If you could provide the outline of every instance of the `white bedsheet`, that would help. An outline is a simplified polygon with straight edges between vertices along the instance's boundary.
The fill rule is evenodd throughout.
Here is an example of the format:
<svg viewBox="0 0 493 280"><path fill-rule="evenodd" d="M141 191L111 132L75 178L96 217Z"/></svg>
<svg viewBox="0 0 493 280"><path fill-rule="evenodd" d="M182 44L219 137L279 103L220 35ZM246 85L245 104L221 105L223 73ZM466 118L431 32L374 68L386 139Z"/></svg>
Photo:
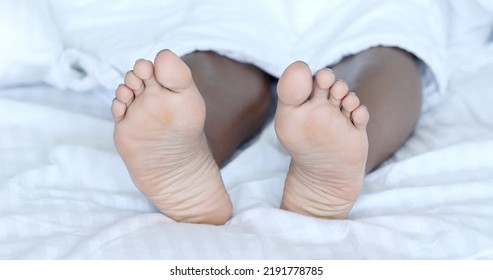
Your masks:
<svg viewBox="0 0 493 280"><path fill-rule="evenodd" d="M322 259L331 258L493 258L493 116L489 99L493 93L490 79L493 74L493 63L471 72L457 72L450 87L451 98L437 108L424 114L415 134L405 146L381 168L367 177L363 193L346 221L328 221L278 210L288 158L277 141L271 125L265 130L256 142L223 169L225 181L234 203L234 217L224 226L197 225L176 223L157 212L132 184L112 144L112 122L107 118L88 115L33 102L12 101L15 92L26 92L25 88L2 90L2 96L11 96L0 100L0 163L0 259L49 258L169 259L180 258L301 258ZM53 89L39 87L28 90L43 92L47 97L57 93ZM80 97L79 93L65 94L67 100Z"/></svg>
<svg viewBox="0 0 493 280"><path fill-rule="evenodd" d="M493 114L491 107L493 64L493 45L472 48L464 46L445 54L447 60L454 60L447 72L451 74L446 100L436 108L423 114L415 134L399 151L380 168L366 178L364 190L347 220L323 220L279 210L283 184L289 158L277 141L272 125L267 126L257 140L221 171L234 204L234 217L224 226L214 226L177 223L160 214L133 185L122 162L115 151L112 140L113 125L109 117L109 106L103 97L108 95L108 90L96 87L117 76L110 74L104 82L91 76L84 81L81 88L93 90L83 93L40 86L0 89L0 259L287 259L373 259L420 258L433 259L452 258L456 259L493 258ZM99 55L85 52L87 69L113 69L111 61L99 63L95 60ZM59 78L64 69L55 67L52 78ZM59 87L67 87L63 79L57 79Z"/></svg>

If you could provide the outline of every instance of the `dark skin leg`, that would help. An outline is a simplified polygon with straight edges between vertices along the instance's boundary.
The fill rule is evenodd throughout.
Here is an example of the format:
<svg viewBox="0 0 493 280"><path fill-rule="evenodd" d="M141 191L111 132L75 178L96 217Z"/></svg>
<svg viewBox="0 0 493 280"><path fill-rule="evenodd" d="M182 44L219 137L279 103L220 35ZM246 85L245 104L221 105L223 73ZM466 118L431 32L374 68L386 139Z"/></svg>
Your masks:
<svg viewBox="0 0 493 280"><path fill-rule="evenodd" d="M421 112L422 92L419 72L412 55L400 49L387 47L376 47L346 58L332 66L337 78L345 80L369 111L370 119L367 129L369 141L369 151L366 169L368 173L377 167L403 144L412 133ZM269 93L270 88L268 76L256 67L236 62L211 52L196 52L182 58L190 66L195 81L206 102L207 114L205 130L214 157L219 164L223 163L243 141L254 135L262 125L266 117L270 100Z"/></svg>
<svg viewBox="0 0 493 280"><path fill-rule="evenodd" d="M155 121L162 132L168 132L158 124L165 124L163 115L157 113L135 117L118 97L129 101L145 82L147 94L134 101L133 108L153 109L149 104L154 100L170 111L176 113L180 109L164 105L181 103L165 103L171 100L175 102L184 98L159 95L155 93L171 94L152 78L153 70L160 74L164 66L184 75L180 77L171 77L187 91L191 101L203 105L195 89L190 83L189 69L171 52L166 51L157 55L154 69L150 61L139 61L125 79L125 87L119 87L116 93L117 97L112 106L112 111L115 118L115 145L120 144L118 149L138 186L156 205L164 213L175 220L200 223L223 224L231 215L232 207L218 170L204 145L208 143L213 156L218 165L222 165L241 143L254 135L262 126L268 113L270 81L268 76L254 66L239 63L210 52L196 52L182 58L189 67L196 85L206 104L205 135L192 139L188 156L202 155L199 161L190 161L187 168L193 172L184 175L178 171L173 174L173 164L162 163L151 156L151 161L134 152L139 146L156 143L145 138L131 137L140 130L136 123L142 120ZM369 153L366 172L371 171L399 148L412 132L420 114L421 102L420 77L413 58L405 52L391 48L374 48L347 58L332 67L337 77L346 80L361 102L367 106L370 114L370 122L367 128L369 143ZM314 193L312 187L318 188L320 184L313 185L312 175L308 180L290 190L301 188L302 193L288 192L290 184L285 186L282 207L292 211L327 218L342 218L349 209L343 196L343 204L329 195L322 206L317 199L321 196L303 198L303 193ZM364 158L362 156L356 172L361 184L363 178ZM172 158L173 152L166 152L161 145L148 146ZM194 109L175 115L185 119L195 114ZM310 70L305 66L304 84L310 86ZM170 132L180 136L180 131L190 132L183 125ZM289 88L297 87L296 80L290 78ZM203 122L203 106L198 106L202 114L197 122ZM329 110L338 116L337 107L332 106ZM155 136L154 130L147 129L148 136ZM286 180L296 177L290 171ZM183 184L175 178L184 179L187 183ZM357 190L362 185L348 186ZM365 116L364 125L367 119L365 110L361 107ZM177 193L186 197L181 201ZM322 177L322 188L327 180ZM323 101L324 95L319 94L318 98ZM366 154L366 141L364 147L360 147ZM179 141L187 141L186 137L181 137ZM337 191L339 186L335 185L332 189ZM290 127L291 122L287 122L285 127ZM198 184L205 188L194 188ZM180 194L183 186L188 187ZM180 151L186 155L186 148ZM172 142L169 137L162 138ZM337 209L341 204L344 209ZM337 132L331 137L337 137ZM351 160L349 170L353 165ZM360 135L365 133L359 130Z"/></svg>
<svg viewBox="0 0 493 280"><path fill-rule="evenodd" d="M267 116L270 100L270 79L268 75L254 66L237 62L212 52L196 52L182 57L183 61L190 67L194 80L206 103L206 122L204 128L213 156L220 167L234 151L246 140L255 135L263 125Z"/></svg>
<svg viewBox="0 0 493 280"><path fill-rule="evenodd" d="M337 78L346 81L352 91L356 93L360 100L368 109L370 115L370 119L367 129L369 144L369 150L366 168L367 173L373 170L394 153L411 135L420 116L422 99L421 78L415 61L412 55L400 49L387 47L376 47L346 58L337 64L331 67Z"/></svg>

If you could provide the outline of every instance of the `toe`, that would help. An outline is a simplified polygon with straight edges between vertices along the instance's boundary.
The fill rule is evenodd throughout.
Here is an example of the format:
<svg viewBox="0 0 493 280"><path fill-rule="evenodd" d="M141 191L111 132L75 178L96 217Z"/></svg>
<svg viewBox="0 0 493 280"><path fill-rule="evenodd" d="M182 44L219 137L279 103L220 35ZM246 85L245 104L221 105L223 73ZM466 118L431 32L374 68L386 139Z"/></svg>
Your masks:
<svg viewBox="0 0 493 280"><path fill-rule="evenodd" d="M356 94L352 92L349 93L349 94L344 97L341 103L341 110L346 117L349 118L350 118L351 112L355 110L360 104L360 101Z"/></svg>
<svg viewBox="0 0 493 280"><path fill-rule="evenodd" d="M124 78L124 81L125 85L133 91L134 91L135 96L137 96L141 94L144 90L144 84L142 80L143 79L138 78L132 70L131 70L127 72Z"/></svg>
<svg viewBox="0 0 493 280"><path fill-rule="evenodd" d="M277 86L277 90L279 99L279 106L283 106L296 107L304 103L308 98L312 90L312 84L313 84L311 71L306 63L299 61L297 61L288 66L280 78Z"/></svg>
<svg viewBox="0 0 493 280"><path fill-rule="evenodd" d="M339 80L334 83L330 89L330 95L329 99L330 103L334 105L335 106L340 106L341 104L342 99L348 94L348 90L349 90L348 86L344 81L340 80Z"/></svg>
<svg viewBox="0 0 493 280"><path fill-rule="evenodd" d="M128 106L134 99L134 92L124 84L120 84L116 90L116 99L121 102L127 105Z"/></svg>
<svg viewBox="0 0 493 280"><path fill-rule="evenodd" d="M352 111L351 116L353 124L358 128L363 129L365 129L369 121L369 114L368 110L365 105L361 105L356 108L356 109Z"/></svg>
<svg viewBox="0 0 493 280"><path fill-rule="evenodd" d="M326 100L327 100L329 93L329 89L333 84L335 80L335 76L332 70L330 69L325 68L318 71L315 76L315 80L313 92L313 96L315 99Z"/></svg>
<svg viewBox="0 0 493 280"><path fill-rule="evenodd" d="M142 59L140 59L136 61L136 62L133 69L133 73L140 79L142 80L146 88L148 87L152 87L158 85L158 84L154 76L154 67L151 61L146 60Z"/></svg>
<svg viewBox="0 0 493 280"><path fill-rule="evenodd" d="M175 54L169 50L161 50L156 56L154 62L155 76L157 81L163 86L172 91L177 92L181 92L186 89L187 89L193 85L193 81L191 71L189 67Z"/></svg>
<svg viewBox="0 0 493 280"><path fill-rule="evenodd" d="M113 117L116 123L120 121L124 118L126 110L126 105L117 99L115 98L112 103L111 109Z"/></svg>

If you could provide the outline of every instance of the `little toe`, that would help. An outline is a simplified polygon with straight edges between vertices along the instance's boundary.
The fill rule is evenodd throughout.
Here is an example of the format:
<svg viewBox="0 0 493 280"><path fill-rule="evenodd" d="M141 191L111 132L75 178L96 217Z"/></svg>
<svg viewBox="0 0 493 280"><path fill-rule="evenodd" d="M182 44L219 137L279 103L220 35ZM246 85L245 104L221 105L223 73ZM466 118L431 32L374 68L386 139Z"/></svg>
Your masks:
<svg viewBox="0 0 493 280"><path fill-rule="evenodd" d="M146 88L148 87L152 87L158 85L158 84L154 76L154 67L151 61L142 59L138 59L135 63L133 70L133 72L138 78L142 80Z"/></svg>
<svg viewBox="0 0 493 280"><path fill-rule="evenodd" d="M312 76L311 72L307 64L301 61L296 61L287 67L283 73L280 78L277 87L277 91L279 99L278 109L280 105L281 106L296 107L302 104L307 100L311 93L313 85Z"/></svg>
<svg viewBox="0 0 493 280"><path fill-rule="evenodd" d="M116 98L114 98L112 104L111 109L114 120L117 122L121 121L124 117L126 112L127 106Z"/></svg>
<svg viewBox="0 0 493 280"><path fill-rule="evenodd" d="M329 93L329 88L334 84L335 80L335 76L332 70L327 68L325 68L318 71L317 72L315 76L315 80L313 92L313 97L317 99L323 100L327 100Z"/></svg>
<svg viewBox="0 0 493 280"><path fill-rule="evenodd" d="M341 80L337 80L332 86L329 91L329 102L335 106L340 106L343 99L348 93L349 89L348 85L343 81Z"/></svg>
<svg viewBox="0 0 493 280"><path fill-rule="evenodd" d="M352 92L349 93L349 94L344 97L341 103L341 110L346 117L349 118L350 118L351 112L355 110L360 104L360 101L356 94Z"/></svg>
<svg viewBox="0 0 493 280"><path fill-rule="evenodd" d="M365 129L369 121L369 114L368 110L365 105L361 105L356 108L356 109L352 111L351 116L352 121L355 126L360 129Z"/></svg>
<svg viewBox="0 0 493 280"><path fill-rule="evenodd" d="M126 104L126 106L130 105L131 103L134 99L134 92L124 84L121 84L117 87L116 92L116 99L121 102L125 104Z"/></svg>
<svg viewBox="0 0 493 280"><path fill-rule="evenodd" d="M138 77L135 74L132 70L131 70L126 73L126 74L124 78L124 82L127 87L134 91L135 96L137 96L141 94L144 90L145 89L143 81Z"/></svg>

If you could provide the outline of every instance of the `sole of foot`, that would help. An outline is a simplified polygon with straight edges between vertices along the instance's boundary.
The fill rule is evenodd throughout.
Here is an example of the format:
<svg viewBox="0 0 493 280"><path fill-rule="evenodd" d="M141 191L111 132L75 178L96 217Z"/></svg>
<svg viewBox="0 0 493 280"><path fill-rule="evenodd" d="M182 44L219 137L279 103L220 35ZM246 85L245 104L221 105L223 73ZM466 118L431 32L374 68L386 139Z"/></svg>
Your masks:
<svg viewBox="0 0 493 280"><path fill-rule="evenodd" d="M112 111L115 122L114 139L115 145L129 172L133 181L143 194L147 196L156 207L167 216L176 221L194 223L223 224L230 218L232 210L231 201L225 189L218 167L211 154L204 131L204 126L206 114L204 101L193 80L189 67L177 56L169 50L164 50L157 54L154 62L141 59L136 62L132 70L127 73L122 84L116 89L116 96L112 105Z"/></svg>
<svg viewBox="0 0 493 280"><path fill-rule="evenodd" d="M310 69L305 63L299 61L292 64L285 70L278 83L278 94L279 100L275 120L276 132L281 143L291 155L291 163L286 179L281 208L291 211L311 216L329 219L341 219L346 217L360 193L363 186L368 149L368 143L366 127L370 117L365 106L361 105L358 97L354 93L350 92L346 83L335 79L334 73L329 69L322 69L317 72L313 81Z"/></svg>

